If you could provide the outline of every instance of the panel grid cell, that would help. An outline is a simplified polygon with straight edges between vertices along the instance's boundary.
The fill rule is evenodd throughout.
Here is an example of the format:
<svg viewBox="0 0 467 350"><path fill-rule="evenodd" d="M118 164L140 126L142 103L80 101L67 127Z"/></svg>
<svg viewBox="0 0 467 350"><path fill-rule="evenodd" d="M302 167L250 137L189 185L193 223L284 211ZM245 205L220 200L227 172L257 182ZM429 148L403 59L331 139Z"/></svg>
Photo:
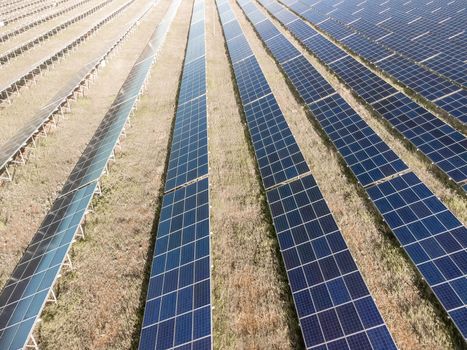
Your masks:
<svg viewBox="0 0 467 350"><path fill-rule="evenodd" d="M234 65L234 72L236 77L238 89L243 103L246 104L250 103L271 93L270 88L261 70L255 57L252 56Z"/></svg>

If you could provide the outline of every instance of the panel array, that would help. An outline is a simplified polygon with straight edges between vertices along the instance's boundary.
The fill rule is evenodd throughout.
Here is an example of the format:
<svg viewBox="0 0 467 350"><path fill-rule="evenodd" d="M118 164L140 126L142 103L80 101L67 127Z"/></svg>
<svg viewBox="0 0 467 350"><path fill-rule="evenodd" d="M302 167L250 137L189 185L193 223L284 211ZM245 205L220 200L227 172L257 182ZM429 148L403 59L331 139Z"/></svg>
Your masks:
<svg viewBox="0 0 467 350"><path fill-rule="evenodd" d="M378 138L377 144L372 136L365 140L365 135L376 135L357 113L353 111L339 95L334 94L326 98L309 103L308 106L323 129L332 141L356 177L360 178L359 169L351 165L354 159L350 153L356 144L355 139L364 141L373 156L377 159L376 164L392 162L407 170L402 173L389 171L392 176L379 179L368 179L366 189L371 200L418 269L463 336L467 339L467 300L466 296L467 274L467 229L417 177L414 173L409 172L402 160L392 153L390 158L383 152L390 148ZM248 0L243 0L238 1L255 28L259 23L271 22ZM302 84L295 85L292 79L287 77L303 100L308 94ZM307 71L313 71L315 75L320 75L307 60ZM287 228L286 221L282 222L283 227ZM263 39L267 47L268 40ZM385 166L378 169L383 172ZM245 5L250 5L247 11ZM295 215L291 220L297 220ZM275 53L271 51L275 58Z"/></svg>
<svg viewBox="0 0 467 350"><path fill-rule="evenodd" d="M346 5L341 5L342 2L332 1L334 6L329 7L319 3L311 4L300 0L290 1L282 1L282 2L323 31L349 49L397 80L401 82L457 119L464 125L467 121L467 115L460 113L450 105L456 103L447 97L451 94L457 92L464 92L458 84L465 84L467 77L464 63L453 64L453 59L440 58L443 53L439 52L435 54L430 50L426 51L425 43L431 43L426 37L422 39L424 43L420 48L420 40L410 40L406 43L401 33L396 33L402 28L407 28L411 25L401 22L389 31L383 29L387 22L381 21L383 30L374 32L368 30L365 26L372 25L366 20L375 21L375 15L374 10L382 8L369 6L372 10L365 13L365 5L358 7L358 15L350 16L342 9L349 5L356 5L351 1L346 1ZM431 69L438 70L441 75L446 69L440 64L439 59L449 66L449 78L458 78L456 84L441 76L431 71ZM414 60L407 56L407 48L411 45L417 45L411 48L414 55L423 55ZM279 9L276 14L281 22L288 25L283 19L286 12ZM390 21L395 19L385 13L384 18ZM400 47L395 50L391 48L392 43ZM355 28L363 24L367 24L362 28ZM432 27L425 27L431 33ZM431 40L441 40L431 36ZM404 14L398 13L401 19ZM414 23L421 24L417 19ZM437 62L435 67L430 65Z"/></svg>
<svg viewBox="0 0 467 350"><path fill-rule="evenodd" d="M32 119L28 124L22 128L10 139L0 147L0 171L5 171L8 175L0 177L11 181L11 177L6 168L11 161L14 160L17 155L21 153L43 128L46 123L54 120L54 115L62 111L67 105L69 98L73 98L74 93L81 90L85 81L96 72L100 64L131 31L136 26L138 22L155 4L150 2L122 31L116 39L103 47L92 61L85 65L64 87L60 89Z"/></svg>
<svg viewBox="0 0 467 350"><path fill-rule="evenodd" d="M114 0L107 0L84 12L77 16L66 21L55 27L40 34L32 39L25 42L5 52L0 55L0 65L4 65L12 59L21 55L26 51L48 39L52 37L60 31L77 22L91 15L104 7L108 4ZM122 6L124 8L128 7L135 0L131 0Z"/></svg>
<svg viewBox="0 0 467 350"><path fill-rule="evenodd" d="M195 0L192 14L178 101L164 193L157 232L139 346L139 350L174 349L208 350L212 348L211 281L209 202L207 123L205 33L205 0Z"/></svg>
<svg viewBox="0 0 467 350"><path fill-rule="evenodd" d="M273 94L229 5L228 0L219 0L217 4L232 65L248 127L262 178L265 185L268 202L301 328L305 344L308 349L338 348L343 349L396 349L395 345L353 259L340 231L316 183L307 166ZM272 130L275 130L274 145L293 145L293 157L301 159L302 173L292 173L288 177L288 167L292 164L277 164L277 159L272 155L264 157L264 145L269 143ZM260 86L263 93L252 102L249 94L242 94L241 82L245 79L243 70L236 69L237 62L247 61L256 68L250 72L249 81L252 86ZM278 56L285 62L297 53L286 54L288 46L280 48L280 42L275 41L274 32L262 25L261 30L273 43L278 50ZM279 168L285 176L280 183L270 183L266 180L270 174L263 170L276 167L276 172ZM241 37L244 57L238 56L237 44ZM232 28L237 28L233 35Z"/></svg>
<svg viewBox="0 0 467 350"><path fill-rule="evenodd" d="M307 49L324 63L362 99L367 103L397 130L401 134L448 177L461 187L467 179L467 140L464 135L456 130L398 91L362 64L347 54L330 41L317 33L312 34L314 29L308 26L308 32L311 36L303 40L302 31L297 29L308 25L301 19L282 6L278 6L277 0L259 0L263 5L282 23L290 30ZM287 11L295 19L289 18L287 22L283 22L276 15ZM310 99L304 95L303 98L306 103L310 103ZM300 27L290 25L294 23L301 23ZM290 77L293 81L298 79ZM302 15L308 14L309 10ZM287 65L283 65L285 70ZM321 89L324 84L320 84Z"/></svg>
<svg viewBox="0 0 467 350"><path fill-rule="evenodd" d="M91 141L83 153L60 194L42 223L0 294L0 348L7 350L19 349L25 347L35 324L45 304L62 267L92 198L98 186L99 176L103 171L112 153L113 147L116 143L134 106L147 78L149 70L162 43L161 39L165 34L172 19L168 23L160 25L153 34L149 42L137 60L110 109L103 119Z"/></svg>

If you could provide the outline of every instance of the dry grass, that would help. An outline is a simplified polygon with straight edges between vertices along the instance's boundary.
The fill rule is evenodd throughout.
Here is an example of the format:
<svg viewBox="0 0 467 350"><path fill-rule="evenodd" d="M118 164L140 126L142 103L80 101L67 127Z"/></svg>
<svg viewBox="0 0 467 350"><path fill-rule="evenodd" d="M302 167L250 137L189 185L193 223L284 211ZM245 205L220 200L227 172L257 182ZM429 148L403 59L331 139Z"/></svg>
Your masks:
<svg viewBox="0 0 467 350"><path fill-rule="evenodd" d="M179 39L186 37L191 10L190 2L183 2L170 31L165 45L152 71L148 89L139 104L138 110L132 121L132 127L127 130L127 136L123 144L123 150L112 167L109 175L103 179L104 195L96 199L94 210L86 225L86 239L73 246L73 256L74 270L63 277L58 286L59 294L58 303L47 307L40 330L42 349L130 349L139 338L139 320L142 312L140 302L145 281L145 264L148 259L149 244L154 233L153 223L155 211L160 201L159 195L167 154L167 148L174 111L176 95L183 57L179 53L184 50L185 41ZM164 7L158 7L151 19L141 26L137 42L140 46L145 44L153 26L165 13ZM164 1L165 6L170 1Z"/></svg>
<svg viewBox="0 0 467 350"><path fill-rule="evenodd" d="M265 199L258 176L254 157L248 145L246 129L242 122L232 85L230 67L223 44L224 40L214 1L207 1L207 26L208 100L211 196L212 249L213 259L214 349L294 349L300 346L300 337L294 313L288 285L278 252L276 237L265 209Z"/></svg>
<svg viewBox="0 0 467 350"><path fill-rule="evenodd" d="M391 235L382 224L379 218L369 206L355 182L346 175L345 169L337 158L336 153L309 122L304 107L298 103L290 89L284 83L283 77L272 58L267 54L252 27L243 15L239 7L235 5L235 10L246 33L263 70L310 167L335 217L351 251L399 347L403 349L454 349L456 340L451 328L440 315L440 308L434 305L420 278ZM424 173L420 162L406 150L402 154L403 146L396 148L395 140L389 145L399 154L413 162L418 161L416 171L422 178L427 177L435 184L437 180L428 172ZM325 75L335 85L335 78ZM353 101L352 106L357 107L359 102ZM386 142L386 135L380 134ZM441 190L450 191L443 186ZM375 131L380 132L381 127ZM429 186L434 187L430 181Z"/></svg>

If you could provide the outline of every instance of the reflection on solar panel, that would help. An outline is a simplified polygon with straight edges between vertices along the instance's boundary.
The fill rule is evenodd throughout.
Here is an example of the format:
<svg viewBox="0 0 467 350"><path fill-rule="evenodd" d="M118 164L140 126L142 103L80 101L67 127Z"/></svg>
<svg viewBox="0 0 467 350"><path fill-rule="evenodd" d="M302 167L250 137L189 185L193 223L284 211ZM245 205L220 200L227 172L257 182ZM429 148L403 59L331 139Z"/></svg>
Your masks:
<svg viewBox="0 0 467 350"><path fill-rule="evenodd" d="M269 88L252 103L248 96L240 94L260 172L265 187L268 202L294 301L306 347L310 349L335 348L363 349L396 349L395 345L381 316L369 292L326 203L306 164L282 113L257 62L254 55L248 58L257 68L250 77L251 84ZM237 82L244 78L234 69L238 51L229 43L242 37L244 45L249 45L240 30L235 38L229 40L227 35L236 19L225 12L232 12L227 0L219 0L217 4ZM278 49L277 54L281 57L287 50L281 49L275 39L279 36L270 36L271 30L266 30L265 22L259 21L263 32ZM261 14L257 13L254 19L259 19ZM289 154L293 162L286 160ZM271 150L280 151L274 154Z"/></svg>
<svg viewBox="0 0 467 350"><path fill-rule="evenodd" d="M467 334L467 293L467 230L462 224L426 186L411 172L407 172L407 167L350 107L339 95L335 94L323 99L316 95L317 101L307 104L325 132L333 142L356 177L365 188L372 201L419 271L424 277L438 299L465 339ZM287 201L288 205L292 202L296 207L288 213L279 205L271 207L276 228L289 232L280 239L281 249L293 245L297 239L304 242L306 236L301 229L295 233L291 227L297 226L304 212L300 210L300 200ZM299 250L290 255L290 262L285 264L287 269L303 264ZM300 287L307 281L306 272L297 272L295 284ZM306 91L300 84L296 85L290 77L288 77L302 98L308 96ZM328 286L324 300L333 301L331 290ZM284 190L283 197L287 198L294 195L294 189ZM341 321L342 328L336 327L329 330L330 334L340 333L344 327ZM249 6L251 12L256 12L254 19L262 14L256 9ZM322 319L318 317L309 322L316 325ZM331 243L327 241L327 252L332 253ZM250 0L241 0L242 9L246 3L251 4ZM333 226L328 223L320 224L320 228ZM322 335L318 333L312 339L321 339ZM314 254L322 248L316 248L312 245ZM347 348L340 344L335 348ZM320 216L315 209L316 217ZM276 198L281 197L275 193ZM326 331L321 328L325 335Z"/></svg>
<svg viewBox="0 0 467 350"><path fill-rule="evenodd" d="M176 114L165 188L157 233L139 346L139 350L170 349L182 349L205 350L212 348L211 291L210 273L211 269L210 252L209 197L207 126L205 39L205 7L204 0L196 0L194 3Z"/></svg>
<svg viewBox="0 0 467 350"><path fill-rule="evenodd" d="M109 111L105 116L88 146L82 155L61 192L33 238L0 295L0 349L11 350L25 347L31 335L35 324L43 308L64 263L71 245L84 218L92 198L98 187L98 180L109 159L139 94L143 87L151 65L170 25L172 17L163 20L154 33L133 67Z"/></svg>
<svg viewBox="0 0 467 350"><path fill-rule="evenodd" d="M439 46L442 40L434 38L431 34L425 37L424 33L432 33L436 24L426 25L419 33L410 27L422 25L421 17L412 17L413 22L409 19L399 21L406 14L398 13L393 16L385 15L384 19L375 20L379 14L372 11L366 12L368 4L358 6L358 16L347 16L351 13L340 8L342 1L331 1L332 8L322 9L322 3L311 4L302 0L286 2L287 6L346 47L425 98L433 102L459 120L465 124L465 115L460 116L456 113L452 113L453 108L450 100L442 104L436 103L437 99L461 90L459 84L465 84L467 77L465 66L461 63L466 59L461 55L459 60L454 57L446 57L445 52L454 41L446 40L441 51L434 50L430 47L435 40ZM275 3L268 4L268 9L284 25L289 26L289 18L292 13L285 15L285 11ZM316 52L327 63L333 61L332 56L326 56L322 48L315 47L309 49ZM453 45L451 54L458 55L465 49L459 46ZM407 28L412 37L409 41L399 32ZM394 20L398 21L391 28L386 27ZM380 28L382 31L373 31L367 27ZM357 1L345 1L347 5L354 3ZM458 82L458 84L449 81L446 77ZM458 30L463 33L465 27ZM412 39L421 35L421 39ZM445 78L438 74L446 74ZM321 42L323 38L317 37ZM387 32L384 28L391 29ZM430 69L438 72L433 73ZM367 24L362 27L363 22ZM380 7L377 12L381 11Z"/></svg>
<svg viewBox="0 0 467 350"><path fill-rule="evenodd" d="M362 64L351 57L331 42L319 34L303 40L297 36L304 45L346 83L356 94L371 106L400 133L445 174L460 186L467 180L467 141L464 135L445 123L398 91ZM439 92L440 85L430 88L430 84L426 81L427 91L431 91L433 98L453 93L449 89ZM268 9L274 9L274 11L286 11L284 7L277 9L278 2L274 0L259 0L261 4ZM297 73L286 72L297 88L305 83L301 79L296 77ZM309 89L305 89L302 85L301 90L302 98L306 103L310 103ZM282 22L292 33L296 34L297 26L290 27ZM288 66L281 61L281 57L276 57L285 70ZM315 84L320 89L329 84L325 83ZM305 68L300 67L299 71L304 74ZM300 18L291 23L303 22ZM287 51L288 47L284 44L282 49ZM264 39L268 47L270 40ZM389 62L390 58L381 63ZM442 99L437 104L443 104ZM270 10L273 16L277 15ZM454 105L454 110L459 109ZM317 73L313 75L320 77Z"/></svg>

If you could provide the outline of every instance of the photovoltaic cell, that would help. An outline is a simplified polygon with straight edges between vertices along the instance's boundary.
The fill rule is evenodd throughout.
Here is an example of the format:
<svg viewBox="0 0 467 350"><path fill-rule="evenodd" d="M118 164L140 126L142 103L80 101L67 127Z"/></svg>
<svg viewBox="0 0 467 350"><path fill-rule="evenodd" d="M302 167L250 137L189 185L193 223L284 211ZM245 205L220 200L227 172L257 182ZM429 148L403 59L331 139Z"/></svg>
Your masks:
<svg viewBox="0 0 467 350"><path fill-rule="evenodd" d="M164 195L158 228L145 308L139 350L170 349L211 349L211 338L210 262L209 199L208 179L206 178Z"/></svg>
<svg viewBox="0 0 467 350"><path fill-rule="evenodd" d="M272 38L265 43L269 49L278 60L280 64L281 64L294 58L301 55L301 53L288 41L281 35L279 35L273 38ZM270 21L265 21L261 23L269 22Z"/></svg>
<svg viewBox="0 0 467 350"><path fill-rule="evenodd" d="M333 94L337 92L334 89L310 64L304 56L301 56L283 64L283 69L298 91L305 103L311 103L318 100ZM283 40L287 40L283 37L282 35Z"/></svg>
<svg viewBox="0 0 467 350"><path fill-rule="evenodd" d="M205 13L204 0L195 0L193 10L185 60L180 88L165 186L165 192L162 202L152 263L139 346L139 350L170 349L212 350L211 281L209 201L207 118L205 42ZM200 57L191 61L187 58L194 52Z"/></svg>
<svg viewBox="0 0 467 350"><path fill-rule="evenodd" d="M231 60L233 64L234 64L248 57L253 55L253 52L252 52L248 43L243 35L240 35L232 39L227 42L228 48L231 53Z"/></svg>
<svg viewBox="0 0 467 350"><path fill-rule="evenodd" d="M185 103L206 93L206 86L205 81L206 77L205 64L205 55L186 64L185 63L182 78L182 82L180 88L178 102L179 105Z"/></svg>
<svg viewBox="0 0 467 350"><path fill-rule="evenodd" d="M426 156L451 178L456 182L461 182L467 180L467 141L465 136L433 115L401 93L400 93L374 104L373 108L377 111L397 129L402 134L410 141Z"/></svg>
<svg viewBox="0 0 467 350"><path fill-rule="evenodd" d="M266 192L280 247L307 349L363 349L396 349L393 341L338 228L312 176L307 176ZM363 343L367 347L360 347Z"/></svg>
<svg viewBox="0 0 467 350"><path fill-rule="evenodd" d="M33 326L37 319L48 297L50 289L57 278L63 263L96 188L95 182L58 198L45 218L2 291L0 295L0 349L21 349L27 342Z"/></svg>
<svg viewBox="0 0 467 350"><path fill-rule="evenodd" d="M250 103L266 95L271 93L270 87L265 79L257 62L255 57L252 56L234 65L234 72L236 77L238 89L243 103L246 104Z"/></svg>

